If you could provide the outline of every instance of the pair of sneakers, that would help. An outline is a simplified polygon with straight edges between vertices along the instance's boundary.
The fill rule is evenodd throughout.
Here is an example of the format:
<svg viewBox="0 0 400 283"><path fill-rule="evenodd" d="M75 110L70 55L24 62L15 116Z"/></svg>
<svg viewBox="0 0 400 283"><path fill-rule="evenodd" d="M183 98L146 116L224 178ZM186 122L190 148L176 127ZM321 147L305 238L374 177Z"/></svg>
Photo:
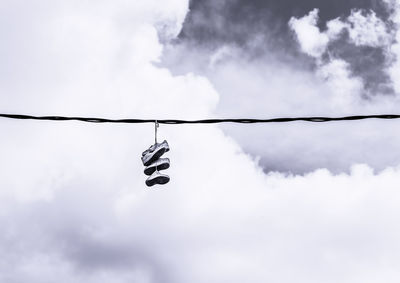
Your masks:
<svg viewBox="0 0 400 283"><path fill-rule="evenodd" d="M144 173L149 176L146 181L146 185L150 187L156 184L160 184L160 185L168 183L170 179L168 175L163 174L158 171L163 170L170 168L170 160L167 158L160 158L164 153L170 151L169 146L166 140L161 143L156 143L150 147L150 148L143 152L141 157L143 165L145 166Z"/></svg>

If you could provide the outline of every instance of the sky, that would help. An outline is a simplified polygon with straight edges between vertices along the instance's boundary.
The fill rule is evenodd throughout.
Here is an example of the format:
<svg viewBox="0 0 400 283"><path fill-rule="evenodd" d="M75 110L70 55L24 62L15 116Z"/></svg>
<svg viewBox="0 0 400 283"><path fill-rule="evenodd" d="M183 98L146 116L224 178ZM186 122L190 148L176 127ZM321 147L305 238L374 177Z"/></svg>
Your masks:
<svg viewBox="0 0 400 283"><path fill-rule="evenodd" d="M3 130L0 149L0 282L108 282L112 283L225 282L398 282L400 277L399 206L400 159L398 122L376 120L322 124L303 123L256 125L160 125L159 140L167 139L171 149L165 156L171 158L171 167L166 172L172 179L167 185L147 188L140 156L154 142L154 125L86 124L78 122L21 121L1 119L0 126ZM221 118L259 118L312 115L337 116L359 114L398 113L400 88L400 3L396 0L352 1L322 1L169 0L126 1L0 0L0 112L39 115L94 116L112 118L186 119Z"/></svg>

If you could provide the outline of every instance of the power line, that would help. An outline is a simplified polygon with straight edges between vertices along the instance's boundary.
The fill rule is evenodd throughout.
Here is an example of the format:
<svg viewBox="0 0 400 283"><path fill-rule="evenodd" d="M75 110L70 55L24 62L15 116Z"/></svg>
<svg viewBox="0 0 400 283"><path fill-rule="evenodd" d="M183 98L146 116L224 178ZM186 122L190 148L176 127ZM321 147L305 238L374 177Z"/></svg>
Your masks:
<svg viewBox="0 0 400 283"><path fill-rule="evenodd" d="M25 120L34 120L57 121L78 121L92 123L123 123L130 124L153 123L157 122L160 124L207 124L230 123L250 124L263 123L284 123L300 121L319 123L323 122L344 121L351 121L371 119L386 119L384 120L400 119L400 115L393 114L375 115L363 115L339 117L294 117L262 119L213 119L193 120L159 119L111 119L101 118L79 117L53 116L36 116L16 114L0 114L0 117L12 119Z"/></svg>

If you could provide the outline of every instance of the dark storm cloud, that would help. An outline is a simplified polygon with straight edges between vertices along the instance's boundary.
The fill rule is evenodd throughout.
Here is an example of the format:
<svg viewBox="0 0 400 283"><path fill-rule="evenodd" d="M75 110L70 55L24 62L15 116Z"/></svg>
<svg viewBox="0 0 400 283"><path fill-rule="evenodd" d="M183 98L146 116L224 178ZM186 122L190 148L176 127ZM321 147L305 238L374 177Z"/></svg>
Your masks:
<svg viewBox="0 0 400 283"><path fill-rule="evenodd" d="M386 70L387 66L387 61L385 55L386 51L381 48L377 48L366 46L359 46L355 49L354 45L349 43L347 39L347 34L344 37L337 41L331 43L328 49L331 56L343 59L350 64L350 68L352 73L357 76L363 78L365 91L364 98L367 98L371 96L379 95L394 94L393 85L392 87L391 80Z"/></svg>
<svg viewBox="0 0 400 283"><path fill-rule="evenodd" d="M209 45L214 46L221 43L235 43L244 46L249 45L248 41L256 35L263 34L267 36L265 44L271 47L281 47L289 42L290 34L287 24L291 17L302 17L314 8L320 8L320 13L321 25L326 21L334 18L348 15L351 9L372 9L385 18L387 16L384 8L378 0L331 0L327 1L313 0L296 1L292 0L225 0L221 1L207 0L192 0L190 6L190 10L180 36L181 39L192 41L199 45Z"/></svg>
<svg viewBox="0 0 400 283"><path fill-rule="evenodd" d="M390 101L395 97L391 80L388 75L388 53L383 47L357 46L350 38L347 30L343 31L338 38L328 44L327 51L320 61L325 65L336 59L345 61L348 65L349 77L339 81L333 86L321 76L321 67L316 59L303 53L294 31L290 29L289 22L292 17L302 18L315 8L319 9L319 31L325 33L327 21L338 18L344 23L351 24L348 20L353 11L360 9L365 17L369 17L371 9L384 21L388 19L389 13L381 0L307 0L303 1L287 0L278 1L234 0L193 0L178 41L172 45L175 53L167 59L169 68L179 74L190 72L200 73L210 80L220 95L220 100L215 112L222 117L261 117L316 115L326 115L339 116L348 114L393 112ZM398 155L386 152L396 152L397 145L387 145L391 138L378 135L372 138L363 134L374 132L354 125L344 131L356 133L352 137L343 135L343 128L329 128L325 131L317 132L314 124L311 128L302 125L299 130L288 127L286 131L281 131L281 127L266 131L263 125L259 130L246 128L246 132L236 127L223 126L224 131L235 138L245 151L253 156L260 157L260 164L266 172L275 171L297 173L301 174L320 168L327 168L335 173L346 172L355 163L366 163L379 170L383 170L387 165L397 165ZM349 91L349 95L355 102L340 104L341 98L348 99L341 87L362 79L362 88ZM380 143L393 148L380 154L365 155L365 152L377 152L381 147ZM228 51L220 57L216 64L212 64L213 57L226 45ZM315 147L315 140L324 141L324 146ZM353 144L347 149L343 149L343 144ZM265 147L265 140L274 145Z"/></svg>
<svg viewBox="0 0 400 283"><path fill-rule="evenodd" d="M180 43L188 46L190 50L197 49L213 51L224 45L234 46L243 51L241 55L251 59L268 58L275 60L290 62L290 64L313 69L314 62L311 58L301 52L298 43L288 25L289 20L293 17L300 18L306 15L315 8L319 8L319 27L322 31L326 29L326 22L336 18L346 19L353 10L361 9L365 15L371 9L381 18L385 20L389 18L389 12L381 0L330 0L326 1L314 0L295 1L291 0L224 0L220 1L208 0L192 0L190 4L190 10L180 35ZM341 39L331 43L328 49L330 55L346 60L349 64L353 75L362 78L365 84L366 97L377 94L393 94L390 80L385 70L387 66L384 50L378 48L354 46L348 39L348 35L344 33Z"/></svg>

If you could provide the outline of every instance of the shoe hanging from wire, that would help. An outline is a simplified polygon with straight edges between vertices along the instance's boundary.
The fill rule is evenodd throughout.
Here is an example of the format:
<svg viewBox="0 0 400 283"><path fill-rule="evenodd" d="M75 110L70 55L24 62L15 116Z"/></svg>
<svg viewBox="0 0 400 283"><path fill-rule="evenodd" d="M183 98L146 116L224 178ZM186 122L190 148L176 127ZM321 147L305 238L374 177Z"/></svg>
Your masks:
<svg viewBox="0 0 400 283"><path fill-rule="evenodd" d="M159 127L158 121L156 119L155 124L155 143L142 153L142 162L145 167L144 172L147 176L149 176L145 182L147 186L151 187L157 184L162 185L167 184L170 180L170 176L161 173L158 171L168 169L170 166L170 162L169 158L161 158L162 155L170 150L169 146L167 141L165 139L162 143L158 143L157 138L157 131Z"/></svg>

